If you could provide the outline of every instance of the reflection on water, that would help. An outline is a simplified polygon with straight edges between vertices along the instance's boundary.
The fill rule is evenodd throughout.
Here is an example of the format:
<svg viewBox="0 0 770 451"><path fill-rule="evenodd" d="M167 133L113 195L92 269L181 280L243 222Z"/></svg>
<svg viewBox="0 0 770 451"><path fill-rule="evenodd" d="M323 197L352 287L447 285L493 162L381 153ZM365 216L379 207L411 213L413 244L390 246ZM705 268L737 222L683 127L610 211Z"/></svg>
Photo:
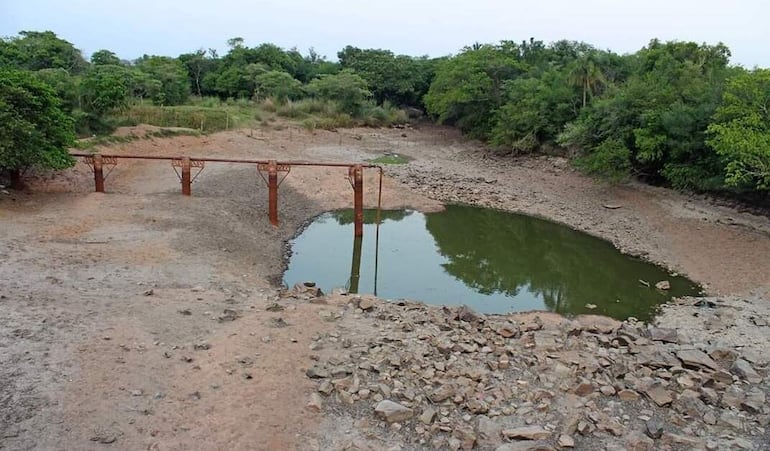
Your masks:
<svg viewBox="0 0 770 451"><path fill-rule="evenodd" d="M409 211L383 211L379 235L379 252L376 253L376 211L366 211L363 240L353 238L352 211L346 210L327 213L316 219L292 244L292 255L283 281L289 285L302 281L314 281L325 291L344 286L352 292L373 293L389 299L404 298L442 305L468 305L479 312L496 313L545 309L565 314L598 313L622 319L632 316L644 320L649 319L655 306L677 296L698 294L698 287L686 278L671 276L662 268L622 254L607 242L554 223L532 217L467 206L448 206L444 212L425 214ZM672 290L665 292L644 286L640 279L653 285L660 280L670 280Z"/></svg>

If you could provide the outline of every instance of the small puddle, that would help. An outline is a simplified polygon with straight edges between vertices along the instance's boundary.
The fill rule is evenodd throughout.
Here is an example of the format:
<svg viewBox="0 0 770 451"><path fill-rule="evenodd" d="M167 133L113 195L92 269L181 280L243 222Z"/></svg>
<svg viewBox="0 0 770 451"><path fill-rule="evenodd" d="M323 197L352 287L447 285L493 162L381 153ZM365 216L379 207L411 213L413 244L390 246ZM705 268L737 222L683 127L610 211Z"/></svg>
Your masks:
<svg viewBox="0 0 770 451"><path fill-rule="evenodd" d="M292 254L283 281L291 287L298 282L313 281L326 292L342 286L351 292L372 293L384 298L418 300L426 303L453 306L465 304L481 313L501 313L536 310L547 310L569 315L592 313L623 319L633 316L641 320L649 320L659 304L667 302L673 297L700 294L700 287L684 277L670 275L665 269L621 253L608 242L555 223L528 216L468 206L448 205L445 211L425 214L413 211L383 211L379 234L379 249L376 253L376 211L365 211L364 240L354 241L352 210L328 212L318 217L291 243ZM672 288L668 291L656 290L654 283L668 280ZM640 280L648 282L650 287L643 285Z"/></svg>

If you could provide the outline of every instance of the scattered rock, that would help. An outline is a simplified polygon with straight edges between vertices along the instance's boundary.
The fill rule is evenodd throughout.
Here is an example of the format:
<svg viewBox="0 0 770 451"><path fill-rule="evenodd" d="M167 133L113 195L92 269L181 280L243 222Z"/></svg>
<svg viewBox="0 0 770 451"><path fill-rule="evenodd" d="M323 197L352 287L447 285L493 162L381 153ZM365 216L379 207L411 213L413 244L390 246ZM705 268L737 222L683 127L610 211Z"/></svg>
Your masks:
<svg viewBox="0 0 770 451"><path fill-rule="evenodd" d="M219 322L227 322L234 321L240 317L240 313L235 310L231 309L224 309L223 311L223 315L222 315L217 318Z"/></svg>
<svg viewBox="0 0 770 451"><path fill-rule="evenodd" d="M610 334L620 329L622 323L615 319L604 316L583 314L584 315L577 315L575 319L579 324L583 330L594 333L606 334Z"/></svg>
<svg viewBox="0 0 770 451"><path fill-rule="evenodd" d="M692 349L690 350L681 350L676 353L676 355L682 362L685 366L699 368L703 368L713 370L718 370L719 366L705 353L699 350Z"/></svg>
<svg viewBox="0 0 770 451"><path fill-rule="evenodd" d="M509 439L522 440L541 440L550 437L551 432L540 426L526 426L514 428L504 429L502 432L503 436Z"/></svg>
<svg viewBox="0 0 770 451"><path fill-rule="evenodd" d="M730 371L734 374L751 383L760 383L763 379L746 360L740 358L735 360L735 361L730 369Z"/></svg>
<svg viewBox="0 0 770 451"><path fill-rule="evenodd" d="M390 400L384 400L379 402L375 408L375 413L388 422L388 423L401 422L411 419L413 416L413 410Z"/></svg>
<svg viewBox="0 0 770 451"><path fill-rule="evenodd" d="M640 397L640 396L636 391L628 389L624 389L620 391L619 390L618 395L619 399L626 402L630 402L637 401Z"/></svg>
<svg viewBox="0 0 770 451"><path fill-rule="evenodd" d="M479 443L482 445L492 445L496 444L500 441L501 429L502 429L496 422L485 415L480 415L478 418L477 430Z"/></svg>
<svg viewBox="0 0 770 451"><path fill-rule="evenodd" d="M330 371L325 368L317 366L313 366L306 371L306 375L310 378L327 378L331 376Z"/></svg>
<svg viewBox="0 0 770 451"><path fill-rule="evenodd" d="M679 445L683 447L699 449L697 448L704 448L705 444L702 440L684 435L665 432L661 438L661 442L665 445Z"/></svg>
<svg viewBox="0 0 770 451"><path fill-rule="evenodd" d="M575 394L579 396L586 396L594 392L594 386L590 381L584 380L579 383L575 389Z"/></svg>
<svg viewBox="0 0 770 451"><path fill-rule="evenodd" d="M433 391L429 397L432 402L436 403L440 403L454 396L455 392L454 388L449 385L442 385Z"/></svg>
<svg viewBox="0 0 770 451"><path fill-rule="evenodd" d="M479 319L478 315L470 308L464 305L457 309L454 318L460 321L469 322L477 322Z"/></svg>
<svg viewBox="0 0 770 451"><path fill-rule="evenodd" d="M104 444L110 444L114 443L117 439L117 434L109 431L103 431L101 430L94 433L89 439L97 443Z"/></svg>
<svg viewBox="0 0 770 451"><path fill-rule="evenodd" d="M660 328L654 327L648 329L649 336L651 340L656 341L671 343L678 343L678 333L676 329L666 328Z"/></svg>
<svg viewBox="0 0 770 451"><path fill-rule="evenodd" d="M658 417L654 417L646 421L645 426L645 432L650 438L654 439L658 439L662 436L663 432L663 423Z"/></svg>
<svg viewBox="0 0 770 451"><path fill-rule="evenodd" d="M673 401L673 397L671 392L665 389L661 382L657 382L652 384L643 391L653 402L659 406L665 406L669 404Z"/></svg>
<svg viewBox="0 0 770 451"><path fill-rule="evenodd" d="M323 291L313 282L305 282L301 283L297 283L293 288L295 294L308 297L312 297L316 298L324 296Z"/></svg>
<svg viewBox="0 0 770 451"><path fill-rule="evenodd" d="M766 403L766 396L762 389L756 387L749 390L746 395L746 399L740 405L741 409L752 414L758 414L762 412L762 410Z"/></svg>
<svg viewBox="0 0 770 451"><path fill-rule="evenodd" d="M374 300L370 298L366 297L368 298L362 298L359 303L359 308L365 311L369 311L373 309L375 305L376 305Z"/></svg>
<svg viewBox="0 0 770 451"><path fill-rule="evenodd" d="M734 385L730 385L732 386L727 387L722 395L720 402L721 405L726 408L733 408L738 409L742 405L746 398L745 392L739 387Z"/></svg>
<svg viewBox="0 0 770 451"><path fill-rule="evenodd" d="M557 443L561 448L572 448L575 446L575 442L573 438L571 436L563 434L559 436Z"/></svg>
<svg viewBox="0 0 770 451"><path fill-rule="evenodd" d="M655 284L655 287L659 290L670 290L671 286L670 287L670 282L667 280L663 280L665 281L660 281Z"/></svg>
<svg viewBox="0 0 770 451"><path fill-rule="evenodd" d="M701 350L712 344L670 327L649 327L633 319L623 322L595 315L580 315L572 320L546 313L486 316L465 308L435 308L408 301L360 303L365 297L354 296L349 299L329 298L325 312L340 321L339 329L312 337L313 350L324 350L310 357L318 362L306 371L308 377L318 379L317 396L328 396L324 407L332 413L344 408L366 431L373 431L362 414L367 411L388 423L386 429L369 437L384 441L377 449L385 449L397 435L408 449L432 447L442 449L558 449L597 445L606 451L695 448L707 438L722 446L729 442L718 434L758 432L770 423L763 387L751 386L764 368L753 354L741 359L726 351L705 353ZM360 336L347 323L352 318L375 325L379 330Z"/></svg>
<svg viewBox="0 0 770 451"><path fill-rule="evenodd" d="M423 424L430 425L433 421L436 415L436 410L430 407L427 407L420 416L419 419Z"/></svg>
<svg viewBox="0 0 770 451"><path fill-rule="evenodd" d="M718 419L717 424L731 428L737 431L742 431L742 422L738 415L733 412L729 410L723 410Z"/></svg>
<svg viewBox="0 0 770 451"><path fill-rule="evenodd" d="M495 448L495 451L554 451L556 450L545 441L521 441L519 442L506 443Z"/></svg>
<svg viewBox="0 0 770 451"><path fill-rule="evenodd" d="M615 388L609 385L605 385L601 387L600 388L601 393L605 395L606 396L612 396L616 394L616 392Z"/></svg>
<svg viewBox="0 0 770 451"><path fill-rule="evenodd" d="M306 409L312 411L319 412L322 410L323 402L321 396L314 392L310 396L307 404L306 405Z"/></svg>
<svg viewBox="0 0 770 451"><path fill-rule="evenodd" d="M625 445L627 451L651 451L655 450L655 442L650 438L643 435L639 433L633 433L626 438Z"/></svg>
<svg viewBox="0 0 770 451"><path fill-rule="evenodd" d="M318 391L323 394L327 396L331 394L335 388L329 380L324 380L319 386Z"/></svg>

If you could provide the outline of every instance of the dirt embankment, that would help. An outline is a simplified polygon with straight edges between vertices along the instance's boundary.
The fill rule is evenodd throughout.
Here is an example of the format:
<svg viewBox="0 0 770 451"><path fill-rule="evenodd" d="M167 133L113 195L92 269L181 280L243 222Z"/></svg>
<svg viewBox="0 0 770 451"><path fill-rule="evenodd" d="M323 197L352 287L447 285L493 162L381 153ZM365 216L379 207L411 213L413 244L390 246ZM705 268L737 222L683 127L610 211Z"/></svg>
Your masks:
<svg viewBox="0 0 770 451"><path fill-rule="evenodd" d="M722 297L712 307L674 306L659 318L668 328L687 323L674 344L654 340L644 328L626 328L633 338L574 328L560 321L529 331L519 319L513 334L502 339L490 328L505 318L443 319L440 309L392 305L361 309L359 300L343 298L315 301L281 295L273 284L282 271L284 243L304 221L325 210L350 206L353 196L343 169L294 169L280 189L280 226L274 229L266 219L266 189L252 167L210 164L193 185L193 197L183 198L171 166L154 162L121 162L107 179L107 194L92 194L91 175L82 163L66 173L34 179L29 192L0 196L0 449L91 449L110 446L125 449L349 449L399 445L404 449L463 446L496 447L557 446L561 435L568 435L580 448L626 446L630 436L645 444L642 417L662 418L667 439L652 438L654 447L757 446L766 438L767 407L751 410L761 391L767 394L766 361L755 355L768 341L748 327L761 328L767 294L746 292L770 284L770 226L768 220L668 191L635 185L613 188L599 185L572 171L563 160L550 158L500 159L448 129L307 131L291 127L279 130L239 131L206 136L140 140L110 148L111 152L200 155L334 161L364 160L392 152L413 157L409 165L388 167L383 201L387 208L441 209L440 201L461 201L543 216L608 239L622 249L665 264L707 285L711 294L737 294L735 298ZM715 369L668 359L666 367L638 361L632 347L646 345L666 351L732 349L729 365ZM306 370L316 365L332 367L354 364L362 370L325 377L332 387L319 412L305 406L321 384L307 377ZM391 422L374 415L374 408L388 392L389 399L413 410L411 419ZM504 420L512 415L547 432L530 430L539 440L520 440L516 433L495 432L481 416L510 429L524 426ZM620 378L601 362L598 369L584 355L598 352L610 361L627 362L638 383ZM456 396L429 402L437 412L429 422L423 422L424 402L438 386L454 386ZM594 415L578 419L576 433L554 411L573 397L577 411ZM605 411L624 388L641 396L622 413ZM660 386L675 399L661 407L645 390ZM746 379L747 367L729 373L739 357L764 380L758 383ZM376 173L366 176L366 204L375 205ZM701 417L689 430L674 421L688 421L697 414ZM462 369L485 367L482 380ZM495 395L506 386L525 397ZM576 395L583 378L594 390ZM435 321L415 322L411 312ZM434 378L420 380L431 364ZM526 398L539 390L549 392L537 399ZM489 411L482 414L476 401L486 403ZM355 392L347 384L360 380ZM709 401L713 389L721 398Z"/></svg>

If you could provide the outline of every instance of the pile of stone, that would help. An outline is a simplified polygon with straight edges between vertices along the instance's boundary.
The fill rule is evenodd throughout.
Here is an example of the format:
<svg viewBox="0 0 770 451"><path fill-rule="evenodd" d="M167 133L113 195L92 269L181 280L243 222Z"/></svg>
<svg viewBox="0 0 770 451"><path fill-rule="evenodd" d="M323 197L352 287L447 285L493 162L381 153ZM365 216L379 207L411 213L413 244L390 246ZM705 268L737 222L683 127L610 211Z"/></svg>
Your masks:
<svg viewBox="0 0 770 451"><path fill-rule="evenodd" d="M371 426L363 434L386 445L399 444L405 448L525 450L578 449L657 450L664 449L763 449L770 442L767 369L742 357L736 350L682 342L676 330L650 327L632 320L624 322L587 314L570 320L551 313L484 316L465 308L442 308L407 302L393 303L352 296L336 317L355 317L360 325L370 324L371 330L346 337L336 332L316 337L312 348L327 351L305 373L319 383L309 407L334 415L354 417Z"/></svg>

